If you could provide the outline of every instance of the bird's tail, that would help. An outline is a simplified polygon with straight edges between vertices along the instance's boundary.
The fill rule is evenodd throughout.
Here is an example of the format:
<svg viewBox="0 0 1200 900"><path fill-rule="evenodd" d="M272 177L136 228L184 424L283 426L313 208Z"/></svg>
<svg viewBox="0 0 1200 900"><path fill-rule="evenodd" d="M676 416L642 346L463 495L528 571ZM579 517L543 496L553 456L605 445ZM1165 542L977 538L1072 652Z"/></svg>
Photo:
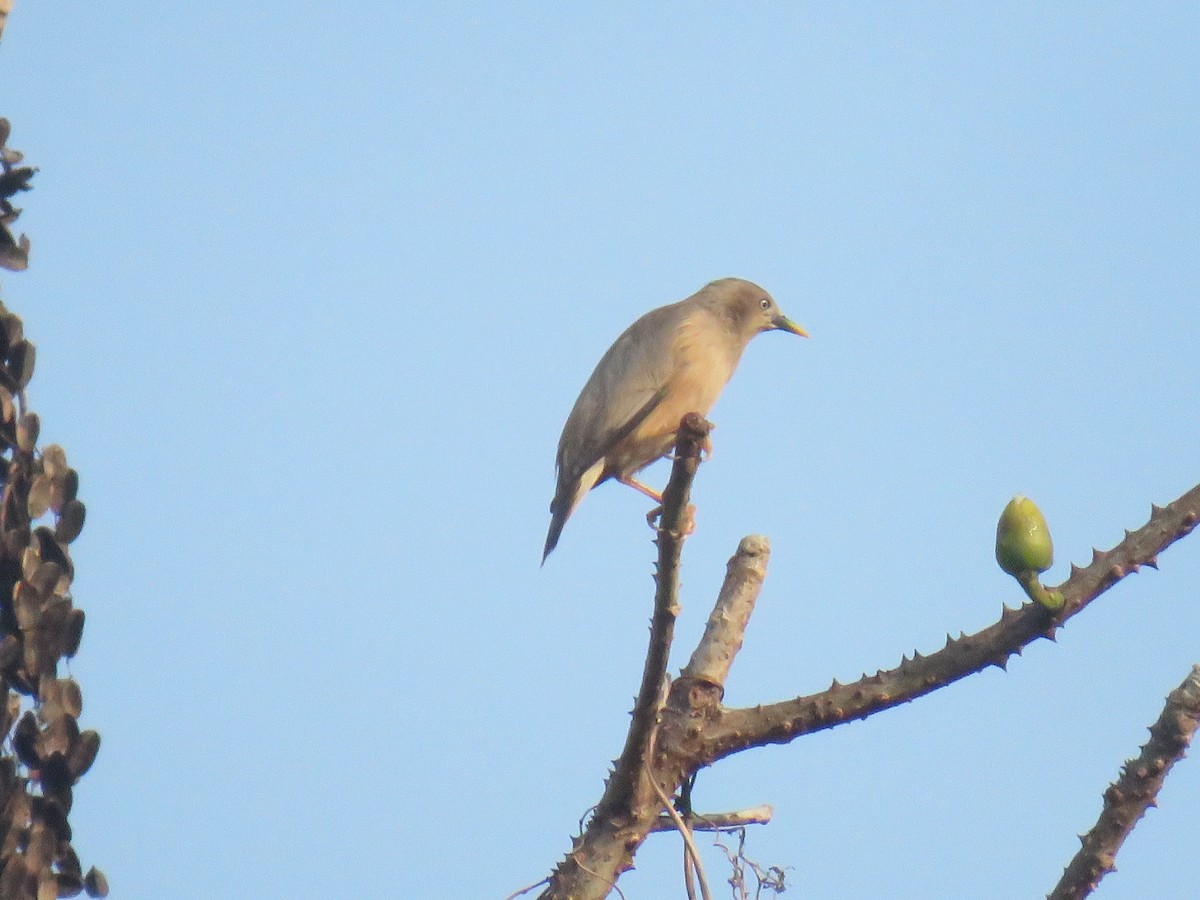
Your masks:
<svg viewBox="0 0 1200 900"><path fill-rule="evenodd" d="M552 516L546 539L542 560L543 566L546 559L556 546L563 529L571 511L565 504L559 503L557 497L551 507Z"/></svg>
<svg viewBox="0 0 1200 900"><path fill-rule="evenodd" d="M585 495L597 484L604 474L605 461L601 458L587 468L582 474L576 477L564 476L561 472L556 492L550 506L552 516L543 553L542 564L557 544L566 522Z"/></svg>

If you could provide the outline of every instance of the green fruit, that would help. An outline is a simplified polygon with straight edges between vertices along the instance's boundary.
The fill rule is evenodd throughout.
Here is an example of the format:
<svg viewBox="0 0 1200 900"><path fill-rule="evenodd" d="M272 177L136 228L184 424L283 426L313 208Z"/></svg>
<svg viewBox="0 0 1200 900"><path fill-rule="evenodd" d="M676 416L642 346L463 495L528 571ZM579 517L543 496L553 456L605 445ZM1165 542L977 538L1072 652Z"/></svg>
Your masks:
<svg viewBox="0 0 1200 900"><path fill-rule="evenodd" d="M1053 564L1053 546L1051 536L1044 517L1034 502L1023 495L1016 495L1007 505L1001 515L998 523L995 549L997 562L1005 572L1015 577L1025 572L1043 572Z"/></svg>

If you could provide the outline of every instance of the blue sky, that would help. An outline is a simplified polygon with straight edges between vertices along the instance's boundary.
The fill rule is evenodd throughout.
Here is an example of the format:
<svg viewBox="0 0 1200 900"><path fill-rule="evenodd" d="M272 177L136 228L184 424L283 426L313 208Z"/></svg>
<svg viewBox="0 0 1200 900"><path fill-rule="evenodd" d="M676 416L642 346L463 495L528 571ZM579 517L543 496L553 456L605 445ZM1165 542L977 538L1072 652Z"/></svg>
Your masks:
<svg viewBox="0 0 1200 900"><path fill-rule="evenodd" d="M773 540L772 568L725 699L738 706L811 692L988 624L1021 594L992 560L995 519L1014 492L1030 494L1046 513L1059 549L1051 583L1197 482L1200 192L1200 13L1194 4L509 4L215 3L148 11L144 4L15 4L0 50L11 143L41 168L19 224L34 242L31 270L3 276L3 295L39 348L30 404L80 472L89 523L74 549L88 632L72 668L104 746L71 811L77 849L124 897L499 897L544 875L563 852L620 748L645 649L653 553L642 496L610 484L589 495L540 570L558 429L601 352L640 313L730 274L761 282L813 339L758 338L714 411L715 453L695 484L699 529L687 544L675 670L693 647L739 537L759 531ZM811 897L1026 897L1048 892L1099 810L1101 791L1143 741L1164 697L1200 658L1200 538L1190 538L1013 663L864 722L727 761L701 775L696 800L703 810L774 804L775 823L752 831L748 851ZM1192 898L1200 765L1181 763L1097 896ZM680 896L677 840L655 836L621 885L630 899Z"/></svg>

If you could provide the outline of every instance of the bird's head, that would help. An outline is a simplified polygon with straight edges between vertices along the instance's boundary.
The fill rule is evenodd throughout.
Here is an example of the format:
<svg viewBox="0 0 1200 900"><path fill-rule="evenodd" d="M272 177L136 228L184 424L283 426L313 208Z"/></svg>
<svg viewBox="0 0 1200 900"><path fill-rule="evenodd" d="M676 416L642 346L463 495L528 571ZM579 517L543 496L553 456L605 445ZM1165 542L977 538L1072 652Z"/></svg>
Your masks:
<svg viewBox="0 0 1200 900"><path fill-rule="evenodd" d="M746 342L763 331L782 330L807 338L809 334L800 326L784 315L771 295L754 283L739 278L725 278L711 283L703 290L713 309L721 314L729 322L731 329Z"/></svg>

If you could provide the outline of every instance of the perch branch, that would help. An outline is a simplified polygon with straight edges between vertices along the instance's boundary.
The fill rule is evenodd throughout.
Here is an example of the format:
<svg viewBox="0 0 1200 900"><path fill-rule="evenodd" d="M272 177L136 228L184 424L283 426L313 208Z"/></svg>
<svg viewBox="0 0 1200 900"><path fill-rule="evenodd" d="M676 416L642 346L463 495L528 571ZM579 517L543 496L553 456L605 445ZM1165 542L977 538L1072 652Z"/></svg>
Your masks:
<svg viewBox="0 0 1200 900"><path fill-rule="evenodd" d="M654 777L648 751L657 726L678 605L679 565L682 545L692 518L689 508L690 488L712 425L696 413L688 413L680 423L672 473L663 494L663 504L657 531L658 560L655 601L649 646L641 684L625 746L594 813L572 851L557 866L541 899L568 898L575 900L605 897L617 878L632 865L632 853L649 832L660 806L651 783Z"/></svg>

